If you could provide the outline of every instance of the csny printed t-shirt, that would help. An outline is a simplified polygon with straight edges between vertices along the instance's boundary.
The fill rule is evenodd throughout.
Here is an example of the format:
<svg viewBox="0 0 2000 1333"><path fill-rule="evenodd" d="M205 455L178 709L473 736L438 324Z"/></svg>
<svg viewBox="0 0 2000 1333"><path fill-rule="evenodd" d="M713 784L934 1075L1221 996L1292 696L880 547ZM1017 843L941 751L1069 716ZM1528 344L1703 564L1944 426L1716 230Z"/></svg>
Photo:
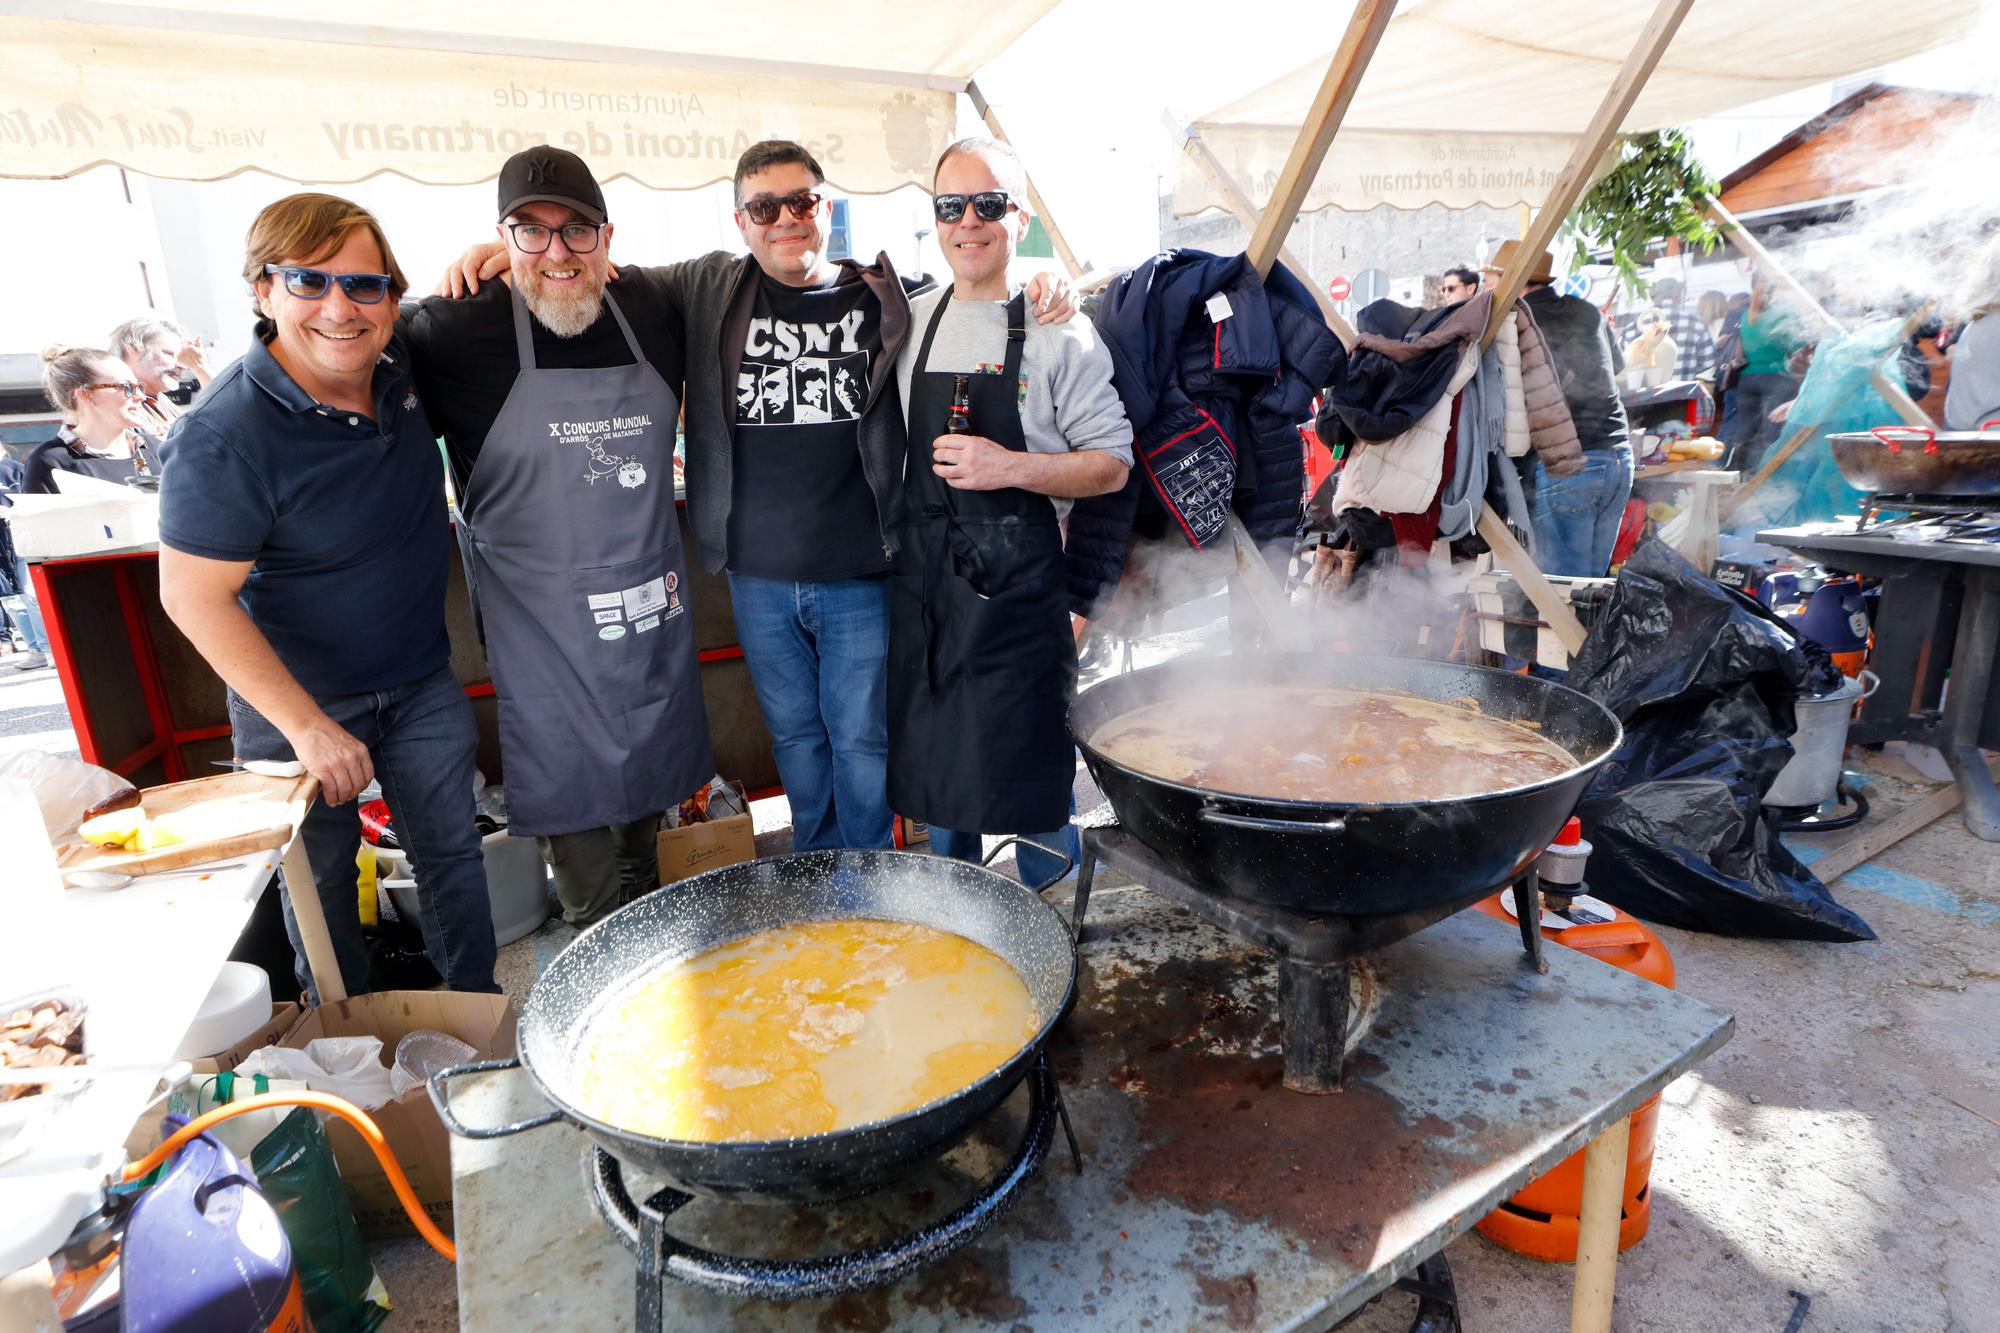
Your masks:
<svg viewBox="0 0 2000 1333"><path fill-rule="evenodd" d="M857 274L843 268L837 282L816 288L791 288L762 273L736 385L735 455L728 541L729 567L733 572L781 580L822 581L880 574L887 570L878 508L862 469L857 433L873 368L882 354L879 303Z"/></svg>

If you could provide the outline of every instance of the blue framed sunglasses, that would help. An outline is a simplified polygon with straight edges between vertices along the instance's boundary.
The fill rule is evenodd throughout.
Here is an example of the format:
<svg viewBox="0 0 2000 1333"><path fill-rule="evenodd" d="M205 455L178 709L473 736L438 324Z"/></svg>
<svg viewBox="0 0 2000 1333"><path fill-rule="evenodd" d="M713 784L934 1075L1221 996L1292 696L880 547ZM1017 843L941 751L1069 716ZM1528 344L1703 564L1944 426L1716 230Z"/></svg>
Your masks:
<svg viewBox="0 0 2000 1333"><path fill-rule="evenodd" d="M266 263L263 273L282 279L286 292L299 299L318 300L326 296L336 282L348 299L360 304L376 304L384 300L390 292L394 281L390 275L361 273L333 274L312 268Z"/></svg>

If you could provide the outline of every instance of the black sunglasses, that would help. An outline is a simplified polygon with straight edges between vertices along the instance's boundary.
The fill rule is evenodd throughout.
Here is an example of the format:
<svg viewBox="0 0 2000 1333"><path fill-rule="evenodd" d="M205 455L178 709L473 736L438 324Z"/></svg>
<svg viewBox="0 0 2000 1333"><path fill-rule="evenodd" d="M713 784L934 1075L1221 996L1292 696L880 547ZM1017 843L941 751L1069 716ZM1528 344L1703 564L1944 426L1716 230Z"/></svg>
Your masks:
<svg viewBox="0 0 2000 1333"><path fill-rule="evenodd" d="M288 293L300 299L319 300L326 296L336 282L348 299L360 304L376 304L384 300L390 293L394 280L390 275L362 273L334 274L312 268L266 263L264 273L281 278Z"/></svg>
<svg viewBox="0 0 2000 1333"><path fill-rule="evenodd" d="M948 224L958 223L964 215L968 201L978 219L989 222L997 222L1004 218L1010 209L1019 207L1013 196L1003 191L987 191L970 195L960 194L940 194L932 197L935 220Z"/></svg>
<svg viewBox="0 0 2000 1333"><path fill-rule="evenodd" d="M760 195L742 202L741 210L757 225L769 225L776 221L781 207L789 211L794 219L802 221L814 217L822 200L819 194L808 191L799 191L782 198Z"/></svg>

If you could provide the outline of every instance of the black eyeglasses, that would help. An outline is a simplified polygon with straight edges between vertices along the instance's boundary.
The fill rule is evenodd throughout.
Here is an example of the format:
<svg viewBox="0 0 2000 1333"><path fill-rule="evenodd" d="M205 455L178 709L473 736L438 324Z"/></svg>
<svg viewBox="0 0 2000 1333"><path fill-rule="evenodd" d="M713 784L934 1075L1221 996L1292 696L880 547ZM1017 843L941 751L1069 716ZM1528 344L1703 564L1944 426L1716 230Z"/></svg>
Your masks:
<svg viewBox="0 0 2000 1333"><path fill-rule="evenodd" d="M390 275L362 273L333 274L312 268L266 263L264 273L281 278L288 294L301 299L318 300L326 296L336 282L348 299L360 304L374 304L382 302L390 293L394 280Z"/></svg>
<svg viewBox="0 0 2000 1333"><path fill-rule="evenodd" d="M742 202L741 210L757 225L770 225L776 221L781 207L789 211L793 219L802 221L814 217L822 201L822 195L808 191L799 191L784 197L760 195Z"/></svg>
<svg viewBox="0 0 2000 1333"><path fill-rule="evenodd" d="M574 222L555 228L531 222L504 224L512 236L516 247L524 253L539 254L548 250L554 237L559 234L568 252L575 254L590 253L598 247L601 225L581 222Z"/></svg>
<svg viewBox="0 0 2000 1333"><path fill-rule="evenodd" d="M1002 191L987 191L970 195L960 194L942 194L933 196L932 200L935 219L942 223L952 224L961 221L969 202L977 218L989 222L997 222L1004 218L1009 210L1020 206L1009 193Z"/></svg>
<svg viewBox="0 0 2000 1333"><path fill-rule="evenodd" d="M119 390L126 399L137 399L145 397L145 390L140 384L130 381L119 381L117 382L100 382L84 386L82 392L93 392L104 389Z"/></svg>

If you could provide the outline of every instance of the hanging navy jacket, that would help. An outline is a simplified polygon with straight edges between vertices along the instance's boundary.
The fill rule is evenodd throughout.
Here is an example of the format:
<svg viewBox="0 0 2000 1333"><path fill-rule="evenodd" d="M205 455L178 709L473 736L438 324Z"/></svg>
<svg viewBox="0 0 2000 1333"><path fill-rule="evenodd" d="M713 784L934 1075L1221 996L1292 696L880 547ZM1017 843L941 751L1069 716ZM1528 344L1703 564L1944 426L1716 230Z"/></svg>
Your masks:
<svg viewBox="0 0 2000 1333"><path fill-rule="evenodd" d="M1311 401L1345 355L1307 288L1281 266L1261 281L1246 257L1185 249L1161 253L1118 277L1107 290L1094 318L1113 361L1113 380L1135 429L1134 454L1139 463L1121 492L1078 500L1069 517L1066 557L1070 609L1088 617L1121 576L1134 519L1143 503L1157 505L1197 550L1222 538L1225 514L1233 507L1252 536L1263 541L1295 534L1303 489L1304 453L1299 426L1311 416Z"/></svg>

